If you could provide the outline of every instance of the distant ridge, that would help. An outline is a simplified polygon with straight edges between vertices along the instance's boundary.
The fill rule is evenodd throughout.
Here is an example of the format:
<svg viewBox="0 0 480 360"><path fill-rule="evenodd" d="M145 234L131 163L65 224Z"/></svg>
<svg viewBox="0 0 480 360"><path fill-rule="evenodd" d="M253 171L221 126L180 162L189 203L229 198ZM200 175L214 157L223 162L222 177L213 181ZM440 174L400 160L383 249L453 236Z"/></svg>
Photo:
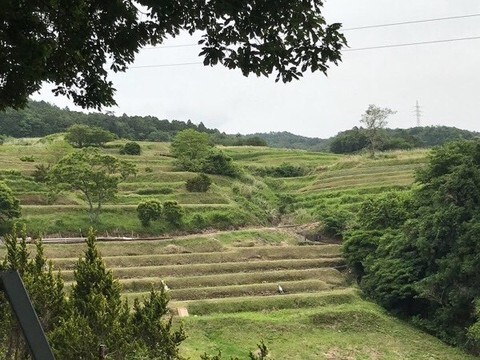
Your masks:
<svg viewBox="0 0 480 360"><path fill-rule="evenodd" d="M166 142L170 141L177 132L187 129L192 129L210 134L215 143L228 146L237 146L246 145L309 150L310 151L329 151L337 153L352 153L360 151L365 148L365 130L361 128L356 128L338 133L336 136L325 139L308 137L294 134L284 131L279 132L257 133L247 135L222 133L217 129L207 128L201 121L198 125L189 120L187 122L176 120L159 119L153 116L129 116L125 114L118 116L107 113L87 113L72 111L67 108L63 109L43 101L30 101L27 108L17 111L9 109L4 112L0 112L0 135L15 137L40 137L66 131L72 124L85 124L91 126L96 126L113 133L119 137L134 140L142 140ZM452 140L469 139L479 137L480 133L446 126L428 126L405 129L385 129L384 134L383 150L416 148L437 146Z"/></svg>
<svg viewBox="0 0 480 360"><path fill-rule="evenodd" d="M329 146L331 139L312 138L294 134L286 131L280 132L257 133L246 136L258 137L262 138L267 142L268 146L278 148L284 148L301 149L313 151L329 151Z"/></svg>
<svg viewBox="0 0 480 360"><path fill-rule="evenodd" d="M365 133L365 129L355 127L346 131L340 132L336 135L327 139L315 138L311 138L286 132L255 133L247 136L254 136L265 140L270 147L283 148L302 149L312 151L329 151L337 153L354 153L362 150L367 146ZM442 126L426 126L424 127L416 127L405 129L384 129L383 140L380 150L408 149L415 148L428 148L443 144L450 141L459 140L469 140L480 137L480 132L459 129L454 127Z"/></svg>

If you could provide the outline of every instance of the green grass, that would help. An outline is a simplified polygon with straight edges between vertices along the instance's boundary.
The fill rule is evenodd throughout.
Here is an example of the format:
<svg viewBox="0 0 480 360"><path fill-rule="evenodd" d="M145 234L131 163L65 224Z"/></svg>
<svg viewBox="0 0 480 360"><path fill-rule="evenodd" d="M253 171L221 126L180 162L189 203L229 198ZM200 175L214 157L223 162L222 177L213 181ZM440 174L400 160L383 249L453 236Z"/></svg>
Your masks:
<svg viewBox="0 0 480 360"><path fill-rule="evenodd" d="M451 348L432 337L389 315L377 306L362 299L359 290L348 285L347 277L334 267L343 268L344 260L339 257L340 245L306 245L301 238L286 230L276 229L247 229L239 231L187 236L164 240L99 242L98 247L106 263L123 286L123 296L130 300L146 296L152 287L159 288L163 279L169 287L170 309L186 307L191 315L182 319L188 338L181 346L182 355L195 359L205 352L213 354L220 350L226 359L235 356L245 359L248 352L255 349L258 342L264 340L271 352L272 359L450 359L473 359L460 350ZM85 249L84 244L45 244L45 252L61 270L69 290L73 276L72 266ZM278 283L286 293L278 294ZM4 255L4 247L0 247L0 255ZM27 245L33 253L32 245Z"/></svg>
<svg viewBox="0 0 480 360"><path fill-rule="evenodd" d="M427 151L421 150L380 153L374 160L364 155L346 156L297 150L256 147L221 147L242 169L242 176L236 179L220 176L212 176L213 186L207 193L188 193L185 188L185 181L193 177L194 173L178 171L174 168L167 143L139 142L143 150L141 156L120 156L117 147L123 144L125 140L116 140L102 151L137 164L137 175L120 184L117 198L105 204L99 221L95 226L101 234L132 235L158 235L176 230L162 224L155 224L149 228L143 228L137 218L136 207L140 201L153 198L162 201L175 200L184 206L188 215L183 231L200 230L188 220L196 214L203 215L207 223L206 227L221 229L231 229L249 225L267 225L276 220L278 212L278 200L276 194L285 192L296 196L297 206L312 214L318 204L313 197L336 191L341 197L344 193L356 192L357 197L352 201L345 199L341 202L330 201L327 206L335 207L340 204L350 211L355 211L354 203L359 203L367 192L377 189L407 188L412 184L414 171L425 162ZM0 175L0 180L5 180L20 200L23 208L23 218L30 232L44 234L78 235L88 229L91 224L87 215L85 202L79 193L63 193L50 205L47 197L48 189L45 184L36 183L31 176L36 165L52 161L60 156L49 143L41 139L19 139L5 143L0 148L0 162L4 165ZM302 167L308 171L308 175L294 178L265 178L250 175L250 170L260 167L274 167L286 163ZM34 158L34 162L20 161L20 155ZM300 216L294 222L302 222L312 218ZM223 221L215 221L221 211ZM147 166L152 172L146 171Z"/></svg>
<svg viewBox="0 0 480 360"><path fill-rule="evenodd" d="M171 301L169 305L173 308L180 307L187 307L190 315L207 315L217 313L226 313L253 312L257 311L261 312L285 309L297 309L332 306L354 302L358 300L358 290L351 288L347 288L313 293L273 295L269 296L255 296L233 297L225 299L214 299L195 301Z"/></svg>
<svg viewBox="0 0 480 360"><path fill-rule="evenodd" d="M237 356L245 360L247 352L255 349L258 342L263 339L270 350L272 359L312 360L317 359L363 359L408 360L427 359L463 360L474 359L461 351L447 346L440 341L387 314L376 305L360 300L352 301L338 305L298 309L254 312L225 313L185 318L184 323L185 329L189 336L182 346L182 354L197 359L202 352L216 353L219 349L225 357Z"/></svg>
<svg viewBox="0 0 480 360"><path fill-rule="evenodd" d="M300 224L321 221L318 214L330 209L345 209L354 217L359 204L368 196L376 196L390 190L406 191L414 181L414 172L425 163L427 150L381 152L374 160L363 155L345 156L296 150L250 147L221 147L242 169L242 175L236 179L212 175L213 185L207 193L188 193L183 184L196 174L175 170L167 143L141 142L143 156L119 156L117 146L125 141L117 140L104 152L135 162L138 170L137 175L120 184L118 197L106 204L96 227L101 235L151 236L163 239L150 240L99 242L98 248L108 266L123 287L123 296L129 299L146 296L152 286L158 289L164 280L170 288L171 308L186 307L192 316L183 319L188 338L182 346L182 354L195 359L204 352L215 353L220 349L224 357L237 356L243 359L263 339L271 350L272 359L356 359L360 360L397 359L472 359L459 350L452 348L387 314L379 307L362 299L359 290L349 285L339 245L307 245L303 237L287 229L257 227L278 223L278 194L291 194L295 200L295 210L281 220ZM43 184L34 182L31 176L37 164L50 161L54 155L48 145L40 139L25 139L8 142L0 148L0 181L7 182L21 202L24 221L30 232L52 235L73 236L85 235L90 226L84 200L76 193L62 193L53 204L47 205L48 188ZM136 205L145 199L174 200L183 205L186 215L183 229L173 229L160 222L155 222L148 228L143 228L136 216ZM74 265L85 249L84 244L45 244L45 255L52 260L56 269L60 269L68 290L72 286ZM294 178L274 178L257 176L263 168L279 166L282 162L305 168L308 175ZM196 214L208 223L206 234L185 236L188 232L199 230L190 223ZM33 156L35 162L22 162L19 156ZM184 235L167 238L163 235L173 232ZM5 246L0 244L0 258L5 256ZM279 283L286 293L277 294ZM230 230L247 225L251 227L235 231ZM211 232L212 228L229 230ZM33 254L33 245L27 245Z"/></svg>

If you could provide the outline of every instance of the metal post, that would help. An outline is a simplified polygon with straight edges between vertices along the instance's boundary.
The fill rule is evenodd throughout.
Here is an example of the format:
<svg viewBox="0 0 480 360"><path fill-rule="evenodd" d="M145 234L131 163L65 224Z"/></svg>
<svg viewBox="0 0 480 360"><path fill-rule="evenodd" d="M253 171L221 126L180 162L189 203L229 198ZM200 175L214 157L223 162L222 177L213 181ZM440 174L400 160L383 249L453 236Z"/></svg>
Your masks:
<svg viewBox="0 0 480 360"><path fill-rule="evenodd" d="M32 356L34 360L55 360L54 356L42 328L39 320L35 311L19 274L17 271L4 271L0 273L0 290L4 291L8 300L17 319Z"/></svg>

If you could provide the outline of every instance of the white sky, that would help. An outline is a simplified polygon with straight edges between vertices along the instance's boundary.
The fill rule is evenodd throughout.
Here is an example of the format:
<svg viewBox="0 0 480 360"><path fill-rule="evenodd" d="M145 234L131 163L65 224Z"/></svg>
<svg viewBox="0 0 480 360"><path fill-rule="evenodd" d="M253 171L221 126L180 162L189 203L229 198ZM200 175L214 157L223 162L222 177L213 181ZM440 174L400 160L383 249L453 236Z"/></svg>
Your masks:
<svg viewBox="0 0 480 360"><path fill-rule="evenodd" d="M397 114L389 118L389 128L416 126L415 101L419 101L423 113L421 125L445 125L480 131L480 52L480 40L475 40L353 52L345 52L340 66L331 68L327 77L320 73L306 74L301 80L286 84L274 82L274 78L243 77L239 70L229 70L219 66L213 68L196 65L130 69L124 74L112 74L118 106L111 109L118 115L152 115L164 119L191 120L195 123L203 122L206 126L230 133L247 133L277 131L286 131L305 136L325 138L358 125L362 113L372 104L397 110ZM345 28L480 13L480 0L331 0L326 2L324 12L328 22L341 22ZM436 40L480 36L480 17L468 18L344 32L351 48L355 48ZM143 49L132 66L198 62L199 47ZM32 98L45 100L62 107L76 108L67 99L55 97L46 85L43 90ZM193 44L198 39L182 36L168 41L164 45Z"/></svg>

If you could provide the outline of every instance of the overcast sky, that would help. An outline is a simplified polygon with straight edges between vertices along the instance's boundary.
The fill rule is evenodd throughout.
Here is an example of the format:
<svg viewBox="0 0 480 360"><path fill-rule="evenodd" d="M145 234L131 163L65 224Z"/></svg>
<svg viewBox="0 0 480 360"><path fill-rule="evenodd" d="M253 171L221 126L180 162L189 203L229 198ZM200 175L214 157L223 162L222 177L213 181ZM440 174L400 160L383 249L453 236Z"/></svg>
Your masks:
<svg viewBox="0 0 480 360"><path fill-rule="evenodd" d="M150 115L168 119L189 120L230 133L246 133L277 131L288 131L300 135L325 138L358 125L362 114L370 103L396 110L397 114L389 118L389 128L416 126L415 103L418 99L422 112L421 125L445 125L480 131L480 39L416 46L345 52L342 63L331 68L327 77L320 73L306 74L301 80L287 84L275 83L274 78L243 77L239 71L225 69L220 66L212 68L201 65L169 66L153 68L130 68L126 73L112 75L118 106L111 109L118 115ZM325 3L324 13L329 22L342 22L344 28L475 14L480 14L480 0L330 0ZM467 18L379 28L345 31L351 49L375 46L480 36L480 16ZM133 66L199 62L199 46L174 48L145 49L140 52ZM47 86L33 98L48 101L62 107L76 108L66 99L55 97ZM185 35L168 41L165 45L195 44L197 39Z"/></svg>

